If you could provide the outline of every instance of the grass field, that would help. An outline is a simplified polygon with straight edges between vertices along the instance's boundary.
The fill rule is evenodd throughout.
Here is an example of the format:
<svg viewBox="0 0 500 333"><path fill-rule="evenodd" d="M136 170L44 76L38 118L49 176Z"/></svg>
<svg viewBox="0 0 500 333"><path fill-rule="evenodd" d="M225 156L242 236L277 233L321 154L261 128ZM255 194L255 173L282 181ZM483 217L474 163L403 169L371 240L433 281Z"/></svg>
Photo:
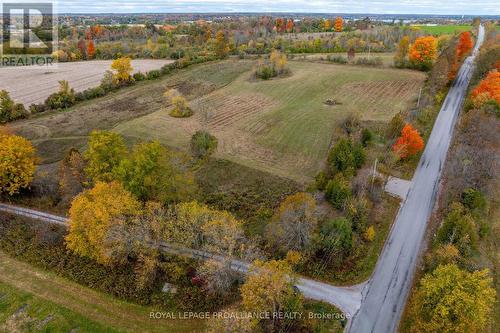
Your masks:
<svg viewBox="0 0 500 333"><path fill-rule="evenodd" d="M382 67L394 67L394 57L395 53L390 52L378 53L358 52L360 53L356 53L354 60L361 58L369 58L367 59L381 58L382 62ZM303 54L295 54L295 59L298 60L304 59L311 60L326 60L327 56L329 55L333 57L336 56L342 56L347 59L347 55L346 51L341 53L325 53Z"/></svg>
<svg viewBox="0 0 500 333"><path fill-rule="evenodd" d="M266 81L252 81L250 69L221 89L195 99L191 103L196 115L187 119L170 118L168 108L119 124L115 130L126 136L144 139L158 139L165 144L187 149L192 134L198 129L207 128L219 139L219 148L216 156L299 181L309 181L320 169L330 146L333 134L347 116L355 112L365 121L386 122L397 112L411 106L426 75L417 72L391 69L383 69L304 62L290 62L292 76ZM324 103L330 98L340 103L332 107Z"/></svg>
<svg viewBox="0 0 500 333"><path fill-rule="evenodd" d="M418 25L413 27L419 27L424 33L430 34L438 36L438 35L453 34L457 32L469 31L473 29L474 27L470 25L442 25L432 26Z"/></svg>
<svg viewBox="0 0 500 333"><path fill-rule="evenodd" d="M164 320L153 320L149 318L149 312L156 310L122 301L65 279L49 272L44 271L12 258L0 251L0 317L0 332L108 332L197 332L203 329L203 322L188 320L175 321Z"/></svg>

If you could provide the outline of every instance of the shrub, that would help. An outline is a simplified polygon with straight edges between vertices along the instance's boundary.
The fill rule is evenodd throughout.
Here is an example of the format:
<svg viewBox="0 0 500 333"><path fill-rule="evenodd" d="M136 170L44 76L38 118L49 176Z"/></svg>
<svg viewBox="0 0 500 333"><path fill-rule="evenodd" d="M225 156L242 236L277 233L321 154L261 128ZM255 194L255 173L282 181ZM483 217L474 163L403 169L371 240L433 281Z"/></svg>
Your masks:
<svg viewBox="0 0 500 333"><path fill-rule="evenodd" d="M137 73L134 73L133 77L136 82L144 81L146 78L146 77L143 73L139 72L135 72Z"/></svg>
<svg viewBox="0 0 500 333"><path fill-rule="evenodd" d="M348 60L344 57L339 55L335 56L329 55L327 57L327 61L336 63L341 64L347 64L348 62Z"/></svg>
<svg viewBox="0 0 500 333"><path fill-rule="evenodd" d="M344 209L347 201L352 195L350 185L340 174L333 179L329 181L326 187L325 195L328 201L334 205L338 209Z"/></svg>
<svg viewBox="0 0 500 333"><path fill-rule="evenodd" d="M148 81L149 80L155 80L161 77L161 71L159 70L152 70L148 72L146 77Z"/></svg>
<svg viewBox="0 0 500 333"><path fill-rule="evenodd" d="M43 103L39 104L32 104L29 106L29 110L30 114L33 114L45 112L47 110L47 106Z"/></svg>
<svg viewBox="0 0 500 333"><path fill-rule="evenodd" d="M458 203L453 203L451 206L451 210L445 218L444 222L438 230L437 237L438 242L442 244L451 244L456 246L464 257L468 257L477 249L478 235L477 228L471 215L467 213L462 205Z"/></svg>
<svg viewBox="0 0 500 333"><path fill-rule="evenodd" d="M60 87L58 92L52 94L47 98L45 102L46 106L50 109L54 109L55 110L68 108L74 105L76 101L75 91L70 87L68 82L63 80L59 82Z"/></svg>
<svg viewBox="0 0 500 333"><path fill-rule="evenodd" d="M352 241L353 237L352 227L351 222L347 219L342 217L327 221L321 226L316 246L316 256L321 257L332 263L340 263L345 258L350 255L352 249L353 243Z"/></svg>
<svg viewBox="0 0 500 333"><path fill-rule="evenodd" d="M364 128L361 133L361 142L364 147L367 147L369 143L373 141L373 133L369 130L370 129Z"/></svg>
<svg viewBox="0 0 500 333"><path fill-rule="evenodd" d="M321 171L316 175L315 180L316 186L318 190L324 190L328 182L328 178L325 172L323 171Z"/></svg>
<svg viewBox="0 0 500 333"><path fill-rule="evenodd" d="M217 148L218 143L216 138L212 135L206 131L197 131L192 137L190 146L193 157L200 159L205 158L211 155Z"/></svg>
<svg viewBox="0 0 500 333"><path fill-rule="evenodd" d="M374 226L369 226L371 227L367 228L363 235L363 236L366 241L371 242L375 239L376 234Z"/></svg>
<svg viewBox="0 0 500 333"><path fill-rule="evenodd" d="M267 80L271 78L286 74L290 71L287 67L287 59L285 55L276 50L273 50L268 60L262 61L258 64L257 68L255 71L255 77L262 79Z"/></svg>
<svg viewBox="0 0 500 333"><path fill-rule="evenodd" d="M461 201L463 205L472 211L477 211L481 213L485 213L487 209L487 201L484 195L479 191L470 187L469 189L464 190L461 196Z"/></svg>
<svg viewBox="0 0 500 333"><path fill-rule="evenodd" d="M105 90L102 86L98 86L98 87L89 88L75 95L76 101L82 101L92 99L106 95L106 91Z"/></svg>
<svg viewBox="0 0 500 333"><path fill-rule="evenodd" d="M23 104L18 104L14 103L10 96L8 92L4 90L0 90L0 123L7 122L26 117L27 116L27 112Z"/></svg>
<svg viewBox="0 0 500 333"><path fill-rule="evenodd" d="M351 198L347 201L346 206L346 210L348 218L352 221L353 229L359 233L361 233L366 229L366 225L368 220L369 206L369 202L363 197L356 198Z"/></svg>
<svg viewBox="0 0 500 333"><path fill-rule="evenodd" d="M378 57L373 58L369 58L361 57L356 60L356 64L359 65L372 66L376 67L384 65L383 64L382 58Z"/></svg>

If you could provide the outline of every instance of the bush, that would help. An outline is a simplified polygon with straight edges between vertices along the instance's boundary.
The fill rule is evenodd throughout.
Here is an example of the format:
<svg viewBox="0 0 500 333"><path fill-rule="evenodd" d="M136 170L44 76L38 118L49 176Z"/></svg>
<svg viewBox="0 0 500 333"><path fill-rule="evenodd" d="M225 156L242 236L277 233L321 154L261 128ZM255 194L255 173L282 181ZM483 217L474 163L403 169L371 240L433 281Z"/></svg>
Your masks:
<svg viewBox="0 0 500 333"><path fill-rule="evenodd" d="M81 101L93 99L99 97L106 95L106 91L105 90L102 86L97 86L99 87L89 88L87 89L82 92L78 93L75 95L76 101Z"/></svg>
<svg viewBox="0 0 500 333"><path fill-rule="evenodd" d="M47 109L46 105L43 103L39 104L32 104L29 106L29 110L30 114L33 114L45 112Z"/></svg>
<svg viewBox="0 0 500 333"><path fill-rule="evenodd" d="M442 244L451 244L456 246L464 257L469 257L477 249L478 237L477 228L471 215L467 213L462 205L458 203L452 203L450 211L445 218L444 222L438 230L437 237L438 242Z"/></svg>
<svg viewBox="0 0 500 333"><path fill-rule="evenodd" d="M148 72L146 77L148 81L149 80L155 80L161 77L161 71L159 70L152 70Z"/></svg>
<svg viewBox="0 0 500 333"><path fill-rule="evenodd" d="M338 209L344 209L347 201L352 195L350 185L342 176L339 175L333 179L329 181L326 187L325 196L327 200L331 203Z"/></svg>
<svg viewBox="0 0 500 333"><path fill-rule="evenodd" d="M347 201L346 208L348 218L352 221L353 229L359 233L361 233L365 230L368 221L369 207L369 203L363 196L358 198L351 198Z"/></svg>
<svg viewBox="0 0 500 333"><path fill-rule="evenodd" d="M384 65L383 64L382 58L378 57L373 58L369 58L361 57L362 58L357 58L356 63L358 65L372 66L376 67Z"/></svg>
<svg viewBox="0 0 500 333"><path fill-rule="evenodd" d="M75 93L73 89L69 87L69 83L63 80L59 82L60 87L58 92L52 94L47 98L45 102L46 106L50 109L54 109L55 110L68 108L74 105L76 101Z"/></svg>
<svg viewBox="0 0 500 333"><path fill-rule="evenodd" d="M335 56L329 55L327 57L327 61L336 63L341 64L347 64L348 62L348 60L344 57L339 55Z"/></svg>
<svg viewBox="0 0 500 333"><path fill-rule="evenodd" d="M10 96L8 92L4 90L0 90L0 123L7 122L26 117L28 114L23 104L18 103L14 103Z"/></svg>
<svg viewBox="0 0 500 333"><path fill-rule="evenodd" d="M352 241L353 237L352 227L351 222L347 219L342 217L327 221L321 226L318 238L316 242L316 257L326 258L331 263L341 263L343 259L350 255L353 245Z"/></svg>
<svg viewBox="0 0 500 333"><path fill-rule="evenodd" d="M212 154L217 148L218 143L216 138L212 135L206 131L198 131L192 136L191 141L191 145L190 145L192 156L199 159L206 158Z"/></svg>
<svg viewBox="0 0 500 333"><path fill-rule="evenodd" d="M479 191L470 187L469 189L464 190L461 196L461 201L464 206L472 211L476 211L481 213L485 213L487 209L487 201L484 195Z"/></svg>
<svg viewBox="0 0 500 333"><path fill-rule="evenodd" d="M133 74L134 81L138 82L146 80L146 76L142 73L141 72L137 72Z"/></svg>
<svg viewBox="0 0 500 333"><path fill-rule="evenodd" d="M361 142L364 147L367 147L369 143L373 141L373 134L369 129L365 128L362 130L361 137Z"/></svg>
<svg viewBox="0 0 500 333"><path fill-rule="evenodd" d="M287 56L276 50L273 50L270 55L269 59L266 60L259 63L255 72L255 76L260 79L267 80L271 78L286 74L290 71L287 66Z"/></svg>

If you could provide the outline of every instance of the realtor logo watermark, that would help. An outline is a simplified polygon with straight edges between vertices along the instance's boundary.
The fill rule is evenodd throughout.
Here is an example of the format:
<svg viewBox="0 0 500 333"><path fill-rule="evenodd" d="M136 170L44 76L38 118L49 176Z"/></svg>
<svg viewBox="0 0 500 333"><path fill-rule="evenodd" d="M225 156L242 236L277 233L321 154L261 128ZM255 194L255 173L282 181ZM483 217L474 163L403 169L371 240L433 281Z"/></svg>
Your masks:
<svg viewBox="0 0 500 333"><path fill-rule="evenodd" d="M57 43L57 18L54 9L55 7L53 2L9 2L0 0L2 12L2 17L0 44L0 66L28 66L41 67L54 66L55 63L52 54L56 51Z"/></svg>

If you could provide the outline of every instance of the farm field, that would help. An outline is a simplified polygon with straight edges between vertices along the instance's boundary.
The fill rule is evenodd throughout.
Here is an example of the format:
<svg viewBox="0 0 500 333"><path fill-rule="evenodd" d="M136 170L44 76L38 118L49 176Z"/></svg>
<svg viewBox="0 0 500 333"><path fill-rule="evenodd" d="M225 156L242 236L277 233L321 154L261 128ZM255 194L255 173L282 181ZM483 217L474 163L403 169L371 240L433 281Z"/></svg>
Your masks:
<svg viewBox="0 0 500 333"><path fill-rule="evenodd" d="M98 86L106 70L109 70L112 60L95 60L90 61L59 63L53 68L44 69L28 67L23 67L22 69L11 67L4 67L0 68L0 90L7 90L15 101L22 103L27 107L31 104L36 103L42 103L49 95L58 90L60 80L67 80L72 88L78 92L93 87ZM135 72L139 71L144 73L155 69L159 69L166 64L172 63L172 60L139 60L132 60L132 66Z"/></svg>
<svg viewBox="0 0 500 333"><path fill-rule="evenodd" d="M439 35L452 34L456 32L458 32L469 31L473 29L473 25L441 25L431 26L421 25L412 26L414 27L420 28L423 32L434 35Z"/></svg>
<svg viewBox="0 0 500 333"><path fill-rule="evenodd" d="M393 67L394 63L394 57L395 53L388 52L380 53L370 53L365 52L361 53L356 53L355 60L361 58L370 58L368 59L377 58L381 58L384 67ZM295 59L299 60L304 58L310 60L326 60L327 56L342 56L347 58L347 53L326 53L304 54L295 54Z"/></svg>
<svg viewBox="0 0 500 333"><path fill-rule="evenodd" d="M302 182L307 182L321 169L335 132L349 114L358 113L362 121L379 123L389 121L395 113L407 108L414 102L425 77L424 73L392 69L384 69L293 61L290 65L292 74L288 77L266 81L251 80L252 73L249 69L223 88L192 100L191 105L195 112L193 117L186 119L170 118L168 107L120 124L114 129L125 136L140 139L158 139L164 144L188 150L191 134L202 128L206 128L218 138L219 146L215 156ZM325 104L328 99L335 100L338 104L333 106Z"/></svg>

